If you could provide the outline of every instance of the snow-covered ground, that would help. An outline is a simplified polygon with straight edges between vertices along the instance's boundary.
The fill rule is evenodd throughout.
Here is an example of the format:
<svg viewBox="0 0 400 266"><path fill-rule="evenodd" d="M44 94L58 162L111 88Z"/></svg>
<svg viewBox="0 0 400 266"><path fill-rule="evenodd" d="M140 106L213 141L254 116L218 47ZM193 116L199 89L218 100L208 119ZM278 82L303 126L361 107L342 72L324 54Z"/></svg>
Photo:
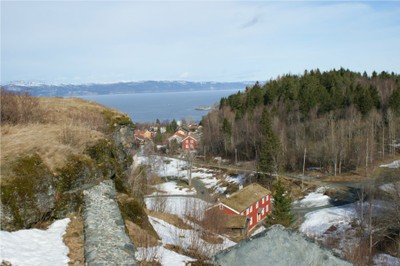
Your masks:
<svg viewBox="0 0 400 266"><path fill-rule="evenodd" d="M173 214L185 220L187 215L195 217L202 218L203 213L207 208L211 206L210 204L198 198L190 197L168 197L162 199L165 200L165 212ZM146 208L152 210L156 210L157 206L159 203L157 198L150 197L152 198L145 198Z"/></svg>
<svg viewBox="0 0 400 266"><path fill-rule="evenodd" d="M187 179L187 163L185 160L173 158L169 158L156 155L150 156L139 156L135 157L135 165L144 164L151 165L154 172L161 177L177 177L184 180ZM227 190L227 186L222 184L224 180L229 183L243 185L246 179L246 175L242 174L235 176L225 175L221 170L204 168L205 167L198 167L192 166L192 177L200 180L206 188L216 193L222 194ZM156 188L163 191L170 191L169 194L195 194L193 193L185 193L185 191L178 188L174 190L163 187L161 186L170 186L168 185L158 185Z"/></svg>
<svg viewBox="0 0 400 266"><path fill-rule="evenodd" d="M196 190L194 188L188 189L190 188L180 186L174 181L171 181L163 183L153 186L159 191L157 192L155 192L151 195L158 195L156 194L165 195L194 195L196 194Z"/></svg>
<svg viewBox="0 0 400 266"><path fill-rule="evenodd" d="M153 171L161 177L187 177L187 170L183 170L187 167L186 161L174 158L168 158L155 155L149 156L137 156L135 161L136 165L141 164L151 165Z"/></svg>
<svg viewBox="0 0 400 266"><path fill-rule="evenodd" d="M167 265L182 266L187 265L187 262L194 261L196 260L192 258L175 252L165 248L162 246L156 246L158 247L138 248L138 249L135 254L137 260L140 261L151 261L155 260L157 261L162 265Z"/></svg>
<svg viewBox="0 0 400 266"><path fill-rule="evenodd" d="M379 189L386 192L391 193L398 191L400 191L400 182L395 182L397 183L390 183L384 184L380 186L379 185Z"/></svg>
<svg viewBox="0 0 400 266"><path fill-rule="evenodd" d="M346 230L351 227L350 225L353 220L358 216L356 211L355 204L348 204L342 206L326 208L314 211L306 214L305 216L305 220L300 227L300 231L310 237L321 237L331 226L335 226L341 231Z"/></svg>
<svg viewBox="0 0 400 266"><path fill-rule="evenodd" d="M307 195L302 199L293 203L295 206L304 207L302 208L315 207L320 207L329 205L330 199L332 199L328 196L324 194L327 188L325 187L320 187L314 192L312 192Z"/></svg>
<svg viewBox="0 0 400 266"><path fill-rule="evenodd" d="M396 266L400 266L400 258L398 258L391 256L387 254L379 254L374 256L373 261L374 265L385 265Z"/></svg>
<svg viewBox="0 0 400 266"><path fill-rule="evenodd" d="M380 165L380 167L389 168L393 169L400 168L400 160L395 160L397 161L393 161L393 162L388 164L384 164Z"/></svg>
<svg viewBox="0 0 400 266"><path fill-rule="evenodd" d="M13 232L0 231L0 261L5 260L10 262L14 265L47 265L51 266L56 265L68 265L69 259L67 255L69 251L68 247L64 244L62 236L63 236L71 219L67 218L55 222L46 230L33 229L25 230L21 230Z"/></svg>

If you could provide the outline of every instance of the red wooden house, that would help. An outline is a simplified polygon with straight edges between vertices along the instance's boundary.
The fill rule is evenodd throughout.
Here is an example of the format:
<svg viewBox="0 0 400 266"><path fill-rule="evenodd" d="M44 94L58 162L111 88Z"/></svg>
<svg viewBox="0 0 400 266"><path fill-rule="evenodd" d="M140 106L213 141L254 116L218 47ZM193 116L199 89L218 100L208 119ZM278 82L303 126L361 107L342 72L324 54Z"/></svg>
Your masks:
<svg viewBox="0 0 400 266"><path fill-rule="evenodd" d="M254 183L234 193L229 197L222 200L215 206L214 205L211 209L214 216L216 214L215 210L219 210L220 213L226 214L227 219L223 220L227 223L225 227L232 229L240 229L246 232L250 231L260 222L265 219L267 215L271 213L271 192L267 189L258 184ZM235 220L235 223L231 222Z"/></svg>
<svg viewBox="0 0 400 266"><path fill-rule="evenodd" d="M182 150L196 150L197 148L197 139L192 136L188 136L184 138L182 142Z"/></svg>

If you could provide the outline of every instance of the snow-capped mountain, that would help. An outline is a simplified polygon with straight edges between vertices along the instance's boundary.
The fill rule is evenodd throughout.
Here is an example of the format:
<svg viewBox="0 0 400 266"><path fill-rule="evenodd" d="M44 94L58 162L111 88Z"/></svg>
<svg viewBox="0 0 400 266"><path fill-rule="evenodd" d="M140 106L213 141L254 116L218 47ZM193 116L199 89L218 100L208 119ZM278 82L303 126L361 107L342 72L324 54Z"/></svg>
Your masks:
<svg viewBox="0 0 400 266"><path fill-rule="evenodd" d="M94 95L120 94L139 93L173 92L195 91L214 90L243 90L246 86L255 83L253 82L202 82L180 81L141 81L135 82L127 81L111 83L99 83L77 84L49 84L38 82L32 82L16 81L4 86L5 89L16 91L27 91L36 96L71 96Z"/></svg>

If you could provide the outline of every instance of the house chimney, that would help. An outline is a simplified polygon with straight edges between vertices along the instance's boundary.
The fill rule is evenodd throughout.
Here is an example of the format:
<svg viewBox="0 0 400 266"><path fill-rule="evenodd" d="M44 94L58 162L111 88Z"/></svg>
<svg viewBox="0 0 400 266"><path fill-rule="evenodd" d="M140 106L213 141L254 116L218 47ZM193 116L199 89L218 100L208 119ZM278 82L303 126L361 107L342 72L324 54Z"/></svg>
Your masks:
<svg viewBox="0 0 400 266"><path fill-rule="evenodd" d="M243 184L239 184L239 190L243 189Z"/></svg>

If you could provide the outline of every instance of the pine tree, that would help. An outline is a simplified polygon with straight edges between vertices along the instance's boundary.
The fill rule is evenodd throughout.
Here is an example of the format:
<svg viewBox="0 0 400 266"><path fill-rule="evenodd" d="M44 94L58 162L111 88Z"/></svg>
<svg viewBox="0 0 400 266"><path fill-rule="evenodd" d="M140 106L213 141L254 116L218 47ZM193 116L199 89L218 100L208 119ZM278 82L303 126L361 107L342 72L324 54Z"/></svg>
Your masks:
<svg viewBox="0 0 400 266"><path fill-rule="evenodd" d="M294 215L291 211L291 197L288 195L284 186L279 180L273 186L273 206L272 210L271 215L268 216L266 223L270 225L275 224L280 224L284 226L289 226L294 220Z"/></svg>
<svg viewBox="0 0 400 266"><path fill-rule="evenodd" d="M258 167L259 177L261 182L271 183L271 179L267 180L267 177L278 172L279 165L280 145L278 138L275 135L272 129L271 124L269 112L266 108L262 113L261 124L261 134L260 155Z"/></svg>

